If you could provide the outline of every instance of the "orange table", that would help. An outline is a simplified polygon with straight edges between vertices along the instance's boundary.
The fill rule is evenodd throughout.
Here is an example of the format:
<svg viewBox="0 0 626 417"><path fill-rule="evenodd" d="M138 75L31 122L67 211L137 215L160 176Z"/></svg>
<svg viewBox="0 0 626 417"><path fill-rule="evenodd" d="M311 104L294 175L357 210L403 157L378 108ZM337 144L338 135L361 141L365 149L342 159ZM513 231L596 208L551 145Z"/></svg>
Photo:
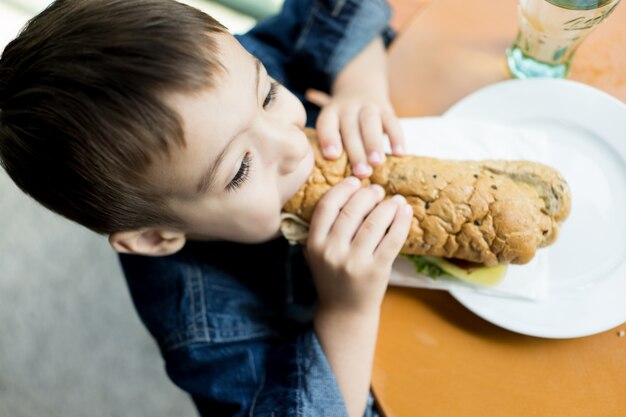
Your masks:
<svg viewBox="0 0 626 417"><path fill-rule="evenodd" d="M373 377L373 390L386 417L474 417L505 416L626 417L626 335L626 324L599 334L578 339L558 340L542 339L513 333L486 322L463 307L445 292L412 289L390 288L384 300ZM516 0L433 0L429 7L422 7L407 23L390 51L389 64L392 100L400 117L410 117L440 114L462 97L486 85L509 78L503 50L512 42L517 29ZM626 5L622 4L583 44L575 56L570 78L593 85L626 102Z"/></svg>

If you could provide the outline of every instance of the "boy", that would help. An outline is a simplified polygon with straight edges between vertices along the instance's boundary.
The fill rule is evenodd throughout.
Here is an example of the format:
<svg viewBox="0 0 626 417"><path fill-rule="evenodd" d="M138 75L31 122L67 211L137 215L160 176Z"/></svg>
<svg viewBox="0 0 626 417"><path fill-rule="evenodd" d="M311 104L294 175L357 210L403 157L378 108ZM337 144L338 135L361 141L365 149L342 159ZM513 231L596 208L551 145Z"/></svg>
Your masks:
<svg viewBox="0 0 626 417"><path fill-rule="evenodd" d="M301 129L316 119L318 109L303 98L308 87L329 93L316 123L326 157L335 158L345 147L356 175L364 179L383 158L382 133L386 131L397 154L404 143L387 98L383 41L389 10L383 1L288 0L281 13L236 40L217 22L194 9L169 0L59 0L38 16L5 50L0 61L0 154L3 166L18 185L45 206L109 238L119 255L137 311L159 345L171 380L190 393L200 413L205 416L282 415L320 416L375 415L369 387L380 305L394 259L408 233L411 210L400 197L385 201L380 187L361 187L353 176L329 191L315 212L306 249L290 246L278 236L280 209L311 174L312 152Z"/></svg>

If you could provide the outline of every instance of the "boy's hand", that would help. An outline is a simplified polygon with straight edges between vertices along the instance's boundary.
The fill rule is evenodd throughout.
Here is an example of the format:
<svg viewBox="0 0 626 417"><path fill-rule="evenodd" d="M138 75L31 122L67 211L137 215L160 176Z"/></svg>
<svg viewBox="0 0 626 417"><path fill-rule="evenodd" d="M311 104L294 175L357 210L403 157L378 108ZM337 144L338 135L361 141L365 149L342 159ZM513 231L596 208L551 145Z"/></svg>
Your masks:
<svg viewBox="0 0 626 417"><path fill-rule="evenodd" d="M388 99L382 94L374 94L370 91L366 92L355 90L340 90L331 97L316 91L309 92L308 99L322 107L316 126L322 152L327 159L336 159L345 148L352 167L353 174L361 179L371 176L372 169L384 163L385 154L383 146L384 132L388 135L393 154L398 155L403 154L405 145L402 130L398 120Z"/></svg>
<svg viewBox="0 0 626 417"><path fill-rule="evenodd" d="M412 216L412 210L403 197L397 196L383 201L385 191L377 185L362 188L357 178L351 177L333 187L320 201L312 217L306 251L307 259L311 269L319 297L319 309L329 312L366 313L378 310L388 283L392 264L407 237Z"/></svg>
<svg viewBox="0 0 626 417"><path fill-rule="evenodd" d="M371 176L372 168L384 163L383 134L387 132L393 155L400 155L404 153L405 145L402 131L389 100L388 90L385 46L381 37L377 37L347 64L334 80L331 90L331 96L313 91L307 93L307 98L322 108L316 127L323 154L328 159L335 159L341 154L342 148L346 150L354 175L362 179Z"/></svg>

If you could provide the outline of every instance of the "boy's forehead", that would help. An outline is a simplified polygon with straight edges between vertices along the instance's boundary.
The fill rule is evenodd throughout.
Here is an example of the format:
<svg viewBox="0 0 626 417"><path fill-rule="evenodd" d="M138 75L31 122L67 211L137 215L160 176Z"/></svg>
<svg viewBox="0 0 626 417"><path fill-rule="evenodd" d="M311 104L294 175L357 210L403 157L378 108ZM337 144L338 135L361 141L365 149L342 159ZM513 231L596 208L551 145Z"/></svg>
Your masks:
<svg viewBox="0 0 626 417"><path fill-rule="evenodd" d="M206 128L209 124L214 136L220 137L228 133L230 123L239 120L246 114L246 110L255 104L257 96L256 92L257 76L256 59L246 51L232 35L219 35L218 46L218 58L224 70L215 75L215 82L210 88L187 92L178 92L166 96L165 100L176 112L182 119L185 130L185 136L192 133L186 130L201 125Z"/></svg>
<svg viewBox="0 0 626 417"><path fill-rule="evenodd" d="M230 139L246 128L246 123L251 119L257 100L257 60L246 51L232 35L220 35L217 43L218 49L218 59L225 70L216 76L214 85L208 89L195 92L171 94L165 97L166 103L179 115L182 125L185 145L181 148L171 150L165 159L157 159L153 167L160 173L160 183L170 189L181 185L177 177L192 178L197 176L198 171L210 164L215 155L219 154ZM161 178L165 175L170 178Z"/></svg>
<svg viewBox="0 0 626 417"><path fill-rule="evenodd" d="M225 69L228 75L232 76L235 78L240 77L250 70L250 65L255 59L237 40L235 37L230 34L220 34L217 39L218 55L221 64Z"/></svg>
<svg viewBox="0 0 626 417"><path fill-rule="evenodd" d="M243 47L231 34L220 34L217 38L217 55L220 65L224 69L215 75L215 84L211 89L214 95L220 100L224 100L228 96L235 95L241 102L255 93L254 84L256 73L255 67L258 60L249 53ZM249 93L245 96L239 95L242 90Z"/></svg>

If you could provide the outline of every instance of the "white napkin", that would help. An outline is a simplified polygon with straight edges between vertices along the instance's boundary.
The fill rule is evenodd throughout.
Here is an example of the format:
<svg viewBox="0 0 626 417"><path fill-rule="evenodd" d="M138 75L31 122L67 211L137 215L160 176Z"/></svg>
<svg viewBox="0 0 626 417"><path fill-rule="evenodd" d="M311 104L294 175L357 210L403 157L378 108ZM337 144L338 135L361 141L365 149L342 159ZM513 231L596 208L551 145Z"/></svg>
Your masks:
<svg viewBox="0 0 626 417"><path fill-rule="evenodd" d="M525 159L539 161L543 160L547 151L547 133L537 130L514 127L488 122L438 117L426 117L401 120L407 144L407 153L456 160L502 159L515 160ZM531 262L524 265L509 265L505 278L498 284L490 287L475 285L451 278L441 277L436 280L415 272L412 264L405 257L398 257L393 266L390 284L404 286L448 290L453 289L476 292L497 296L536 300L546 297L548 290L548 258L546 253L539 250Z"/></svg>

